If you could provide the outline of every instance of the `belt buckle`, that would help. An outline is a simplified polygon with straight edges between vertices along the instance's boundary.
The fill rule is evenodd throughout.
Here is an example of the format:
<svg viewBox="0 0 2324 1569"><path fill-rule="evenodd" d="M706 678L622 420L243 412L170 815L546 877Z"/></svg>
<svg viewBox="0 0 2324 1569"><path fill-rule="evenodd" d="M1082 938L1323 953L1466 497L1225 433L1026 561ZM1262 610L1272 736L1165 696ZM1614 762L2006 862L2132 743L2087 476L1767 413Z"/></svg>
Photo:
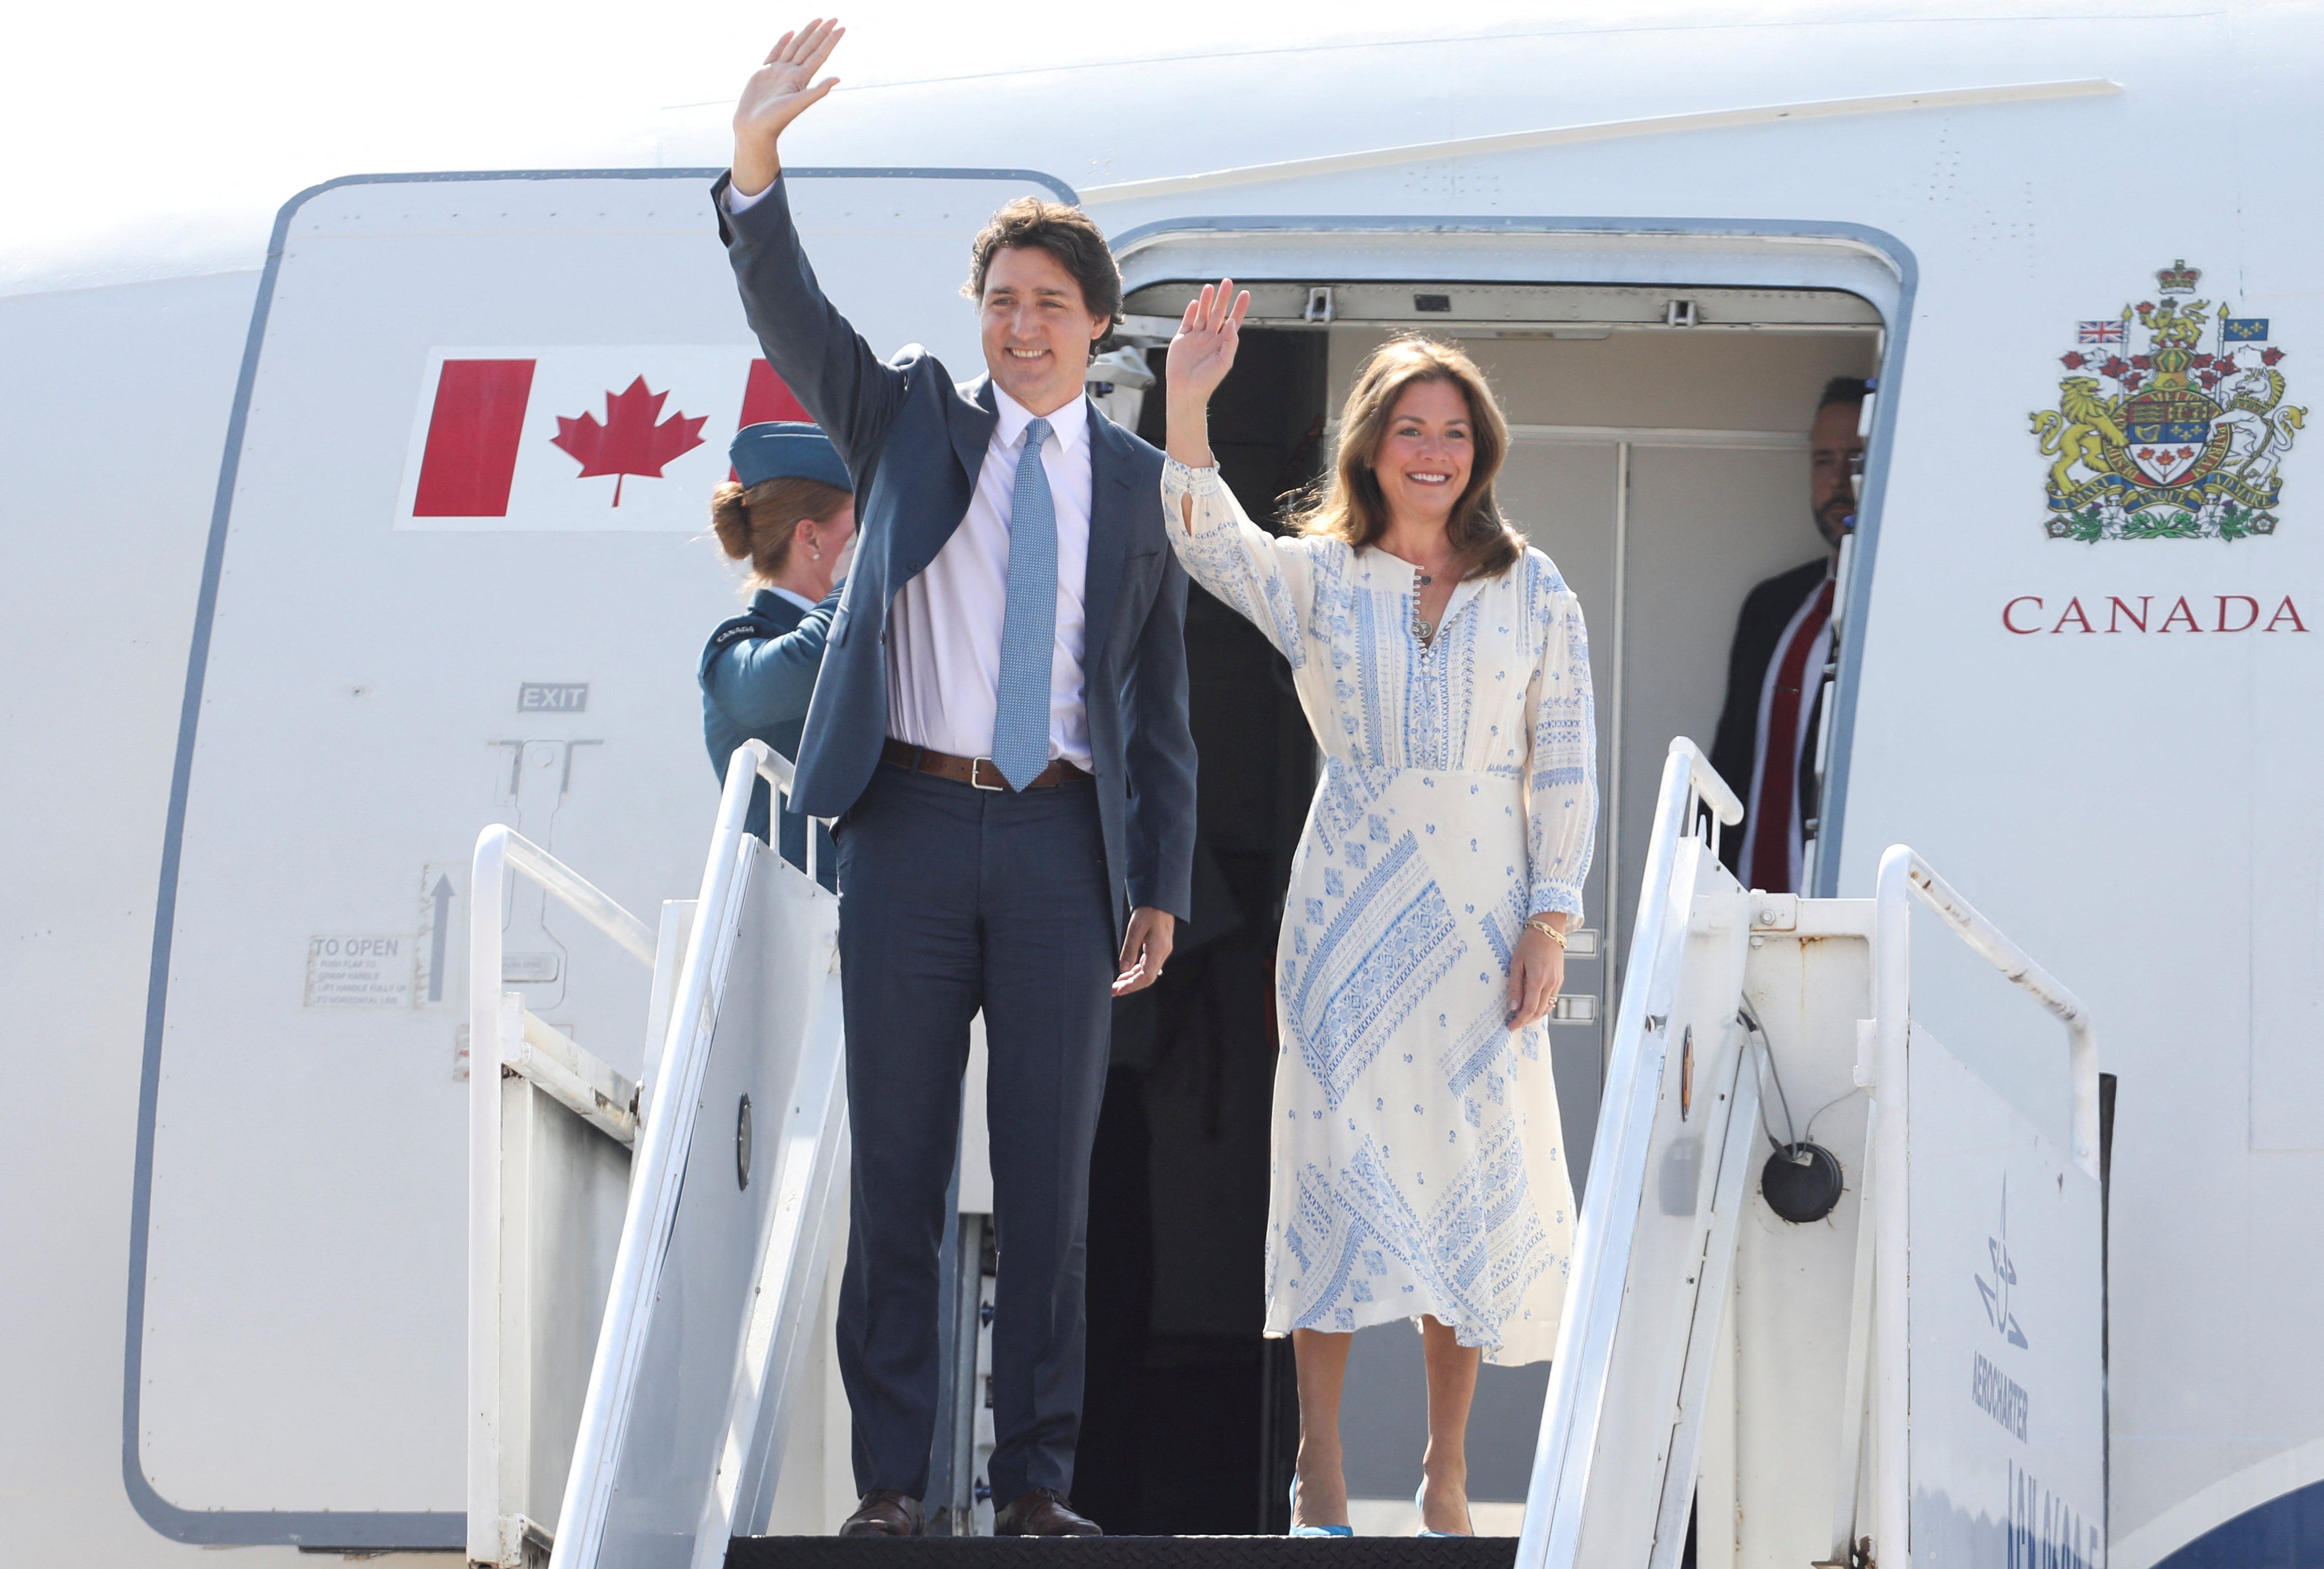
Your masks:
<svg viewBox="0 0 2324 1569"><path fill-rule="evenodd" d="M982 756L971 759L972 764L970 782L973 788L994 793L1007 793L1009 789L1005 775L1000 775L996 766L989 756ZM994 766L996 775L1001 777L1001 783L989 785L980 782L980 769L985 766Z"/></svg>

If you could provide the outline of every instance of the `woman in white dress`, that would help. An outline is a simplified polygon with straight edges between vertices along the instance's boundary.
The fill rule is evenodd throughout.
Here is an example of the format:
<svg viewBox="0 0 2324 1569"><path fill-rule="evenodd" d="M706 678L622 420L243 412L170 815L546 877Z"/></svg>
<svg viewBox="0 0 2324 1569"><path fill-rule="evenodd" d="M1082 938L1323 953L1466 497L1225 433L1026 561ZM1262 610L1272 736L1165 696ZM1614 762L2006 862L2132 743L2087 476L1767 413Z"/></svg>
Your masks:
<svg viewBox="0 0 2324 1569"><path fill-rule="evenodd" d="M1294 1337L1302 1415L1293 1533L1348 1535L1337 1413L1351 1332L1373 1324L1418 1318L1428 1379L1428 1437L1419 1502L1423 1534L1468 1533L1464 1429L1480 1358L1508 1365L1546 1359L1554 1350L1570 1258L1573 1207L1544 1021L1562 983L1566 928L1577 919L1596 826L1594 717L1582 614L1554 565L1499 517L1492 486L1508 443L1506 424L1478 367L1456 348L1420 338L1385 344L1359 375L1342 411L1335 467L1286 537L1252 525L1218 476L1206 433L1207 400L1231 368L1248 301L1228 280L1190 304L1168 355L1168 462L1161 486L1174 546L1193 579L1253 622L1287 658L1302 705L1327 759L1291 874L1278 950L1279 1060L1275 1084L1266 1332Z"/></svg>

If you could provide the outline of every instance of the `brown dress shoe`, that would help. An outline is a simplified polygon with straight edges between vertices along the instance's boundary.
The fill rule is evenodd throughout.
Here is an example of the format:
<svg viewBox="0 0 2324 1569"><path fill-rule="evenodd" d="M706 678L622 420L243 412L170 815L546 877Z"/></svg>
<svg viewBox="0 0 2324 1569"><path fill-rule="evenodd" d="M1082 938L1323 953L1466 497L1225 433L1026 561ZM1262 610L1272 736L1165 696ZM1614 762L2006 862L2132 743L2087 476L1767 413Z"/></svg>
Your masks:
<svg viewBox="0 0 2324 1569"><path fill-rule="evenodd" d="M1066 1498L1053 1488L1037 1488L1012 1500L996 1515L994 1528L995 1537L1096 1537L1103 1535L1099 1525L1074 1511Z"/></svg>
<svg viewBox="0 0 2324 1569"><path fill-rule="evenodd" d="M843 1537L920 1537L925 1535L925 1520L921 1501L898 1490L874 1490L862 1496L856 1510L841 1526L837 1534Z"/></svg>

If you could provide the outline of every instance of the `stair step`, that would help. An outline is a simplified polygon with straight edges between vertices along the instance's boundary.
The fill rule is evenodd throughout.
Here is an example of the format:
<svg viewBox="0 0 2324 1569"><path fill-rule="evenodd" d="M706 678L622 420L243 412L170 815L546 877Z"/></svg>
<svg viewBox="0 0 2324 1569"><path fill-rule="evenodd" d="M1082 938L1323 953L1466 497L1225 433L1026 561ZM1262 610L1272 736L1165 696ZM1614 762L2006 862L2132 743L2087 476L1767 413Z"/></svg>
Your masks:
<svg viewBox="0 0 2324 1569"><path fill-rule="evenodd" d="M1277 1536L1233 1537L1111 1537L1076 1540L1059 1546L1017 1537L843 1538L835 1537L774 1537L733 1539L726 1561L727 1569L1024 1569L1024 1553L1065 1552L1084 1569L1512 1569L1516 1537L1418 1538L1415 1537L1294 1538Z"/></svg>

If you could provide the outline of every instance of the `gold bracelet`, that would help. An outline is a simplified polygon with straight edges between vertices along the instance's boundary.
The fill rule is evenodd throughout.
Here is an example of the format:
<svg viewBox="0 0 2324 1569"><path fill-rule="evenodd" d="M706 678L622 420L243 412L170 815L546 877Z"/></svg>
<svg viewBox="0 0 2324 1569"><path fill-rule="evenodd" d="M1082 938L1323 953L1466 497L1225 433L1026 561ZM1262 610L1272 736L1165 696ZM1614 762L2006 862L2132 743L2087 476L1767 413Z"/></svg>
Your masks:
<svg viewBox="0 0 2324 1569"><path fill-rule="evenodd" d="M1567 934L1540 918L1528 918L1525 925L1551 938L1563 951L1567 946Z"/></svg>

